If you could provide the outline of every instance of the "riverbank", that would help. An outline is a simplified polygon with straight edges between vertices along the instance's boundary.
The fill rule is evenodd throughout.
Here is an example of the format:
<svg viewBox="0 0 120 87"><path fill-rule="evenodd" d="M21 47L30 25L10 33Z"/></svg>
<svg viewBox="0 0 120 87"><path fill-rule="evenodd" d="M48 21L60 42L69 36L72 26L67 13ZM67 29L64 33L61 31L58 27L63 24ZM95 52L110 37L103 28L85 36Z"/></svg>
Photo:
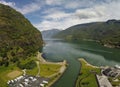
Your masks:
<svg viewBox="0 0 120 87"><path fill-rule="evenodd" d="M45 77L50 79L49 83L45 86L48 87L49 87L55 83L63 74L67 68L67 63L65 59L63 62L51 62L47 61L42 57L42 53L38 52L37 56L37 60L36 63L37 61L38 70L39 70L37 74L37 76L40 76Z"/></svg>
<svg viewBox="0 0 120 87"><path fill-rule="evenodd" d="M45 87L51 87L56 81L60 79L60 78L63 74L67 68L66 65L63 65L60 69L60 71L52 76L48 78L53 78L52 81Z"/></svg>
<svg viewBox="0 0 120 87"><path fill-rule="evenodd" d="M67 64L67 61L65 60L62 62L54 62L46 61L42 56L43 53L38 52L37 59L41 62L39 63L46 64L54 64L59 65L63 65Z"/></svg>
<svg viewBox="0 0 120 87"><path fill-rule="evenodd" d="M81 58L79 60L81 65L81 69L76 83L76 87L87 87L85 86L90 87L98 87L97 80L96 81L96 76L94 75L99 74L101 73L99 72L101 72L99 67L95 66L92 65L88 63L85 59Z"/></svg>
<svg viewBox="0 0 120 87"><path fill-rule="evenodd" d="M89 66L93 68L101 68L97 66L95 66L87 62L84 58L80 58L79 60L81 63L81 61L85 62L87 66Z"/></svg>

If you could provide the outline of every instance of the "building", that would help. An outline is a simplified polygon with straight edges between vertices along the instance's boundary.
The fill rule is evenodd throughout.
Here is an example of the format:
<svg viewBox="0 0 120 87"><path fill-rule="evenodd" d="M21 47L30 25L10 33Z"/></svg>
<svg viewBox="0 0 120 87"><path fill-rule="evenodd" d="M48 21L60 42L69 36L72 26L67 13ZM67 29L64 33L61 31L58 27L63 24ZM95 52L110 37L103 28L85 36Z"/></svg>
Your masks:
<svg viewBox="0 0 120 87"><path fill-rule="evenodd" d="M115 67L107 67L109 68L104 68L102 71L103 74L109 77L113 77L116 78L120 76L120 69Z"/></svg>

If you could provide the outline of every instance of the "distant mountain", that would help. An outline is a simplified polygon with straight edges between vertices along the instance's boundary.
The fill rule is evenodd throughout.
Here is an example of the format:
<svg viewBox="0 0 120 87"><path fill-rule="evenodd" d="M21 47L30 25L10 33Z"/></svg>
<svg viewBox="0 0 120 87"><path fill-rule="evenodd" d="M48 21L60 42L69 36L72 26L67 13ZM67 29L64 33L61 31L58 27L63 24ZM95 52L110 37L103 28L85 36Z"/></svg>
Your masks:
<svg viewBox="0 0 120 87"><path fill-rule="evenodd" d="M1 65L5 62L11 61L15 61L19 59L20 58L26 58L31 55L32 55L42 47L43 42L41 34L25 17L23 15L12 8L8 6L1 4L0 5L0 65Z"/></svg>
<svg viewBox="0 0 120 87"><path fill-rule="evenodd" d="M109 20L105 22L96 22L92 23L80 24L67 28L67 29L60 32L56 35L53 37L60 38L68 40L94 40L98 41L105 46L109 47L113 47L120 48L120 20Z"/></svg>
<svg viewBox="0 0 120 87"><path fill-rule="evenodd" d="M43 37L44 38L51 38L55 35L61 31L57 29L52 29L50 30L46 30L41 32Z"/></svg>

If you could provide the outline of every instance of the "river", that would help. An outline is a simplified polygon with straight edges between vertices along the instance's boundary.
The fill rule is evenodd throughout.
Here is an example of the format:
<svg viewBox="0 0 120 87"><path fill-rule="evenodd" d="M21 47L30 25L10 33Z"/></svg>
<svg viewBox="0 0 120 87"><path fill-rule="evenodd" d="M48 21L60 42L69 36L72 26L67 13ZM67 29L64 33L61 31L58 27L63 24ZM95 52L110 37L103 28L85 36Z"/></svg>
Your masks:
<svg viewBox="0 0 120 87"><path fill-rule="evenodd" d="M120 65L120 49L116 49L110 48L105 47L96 42L92 41L82 41L76 42L78 41L71 42L67 42L62 40L48 39L49 40L45 40L46 45L44 47L42 51L43 51L44 55L46 60L51 61L57 62L58 61L67 60L68 64L69 64L67 69L63 75L52 87L74 87L75 85L76 80L79 73L80 68L80 64L78 60L78 58L84 58L90 63L94 65L101 66L105 65L114 66L116 64Z"/></svg>

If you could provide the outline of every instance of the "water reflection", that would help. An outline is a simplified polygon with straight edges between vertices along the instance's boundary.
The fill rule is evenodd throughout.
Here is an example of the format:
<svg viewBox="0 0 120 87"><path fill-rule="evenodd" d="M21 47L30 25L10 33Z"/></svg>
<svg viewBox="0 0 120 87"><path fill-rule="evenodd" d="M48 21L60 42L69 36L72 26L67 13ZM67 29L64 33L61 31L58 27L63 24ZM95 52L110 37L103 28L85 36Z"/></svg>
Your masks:
<svg viewBox="0 0 120 87"><path fill-rule="evenodd" d="M55 87L73 87L80 69L80 64L78 60L77 59L82 57L83 58L84 58L89 62L94 65L99 65L97 66L104 65L108 65L112 66L116 64L120 64L120 58L119 60L120 54L120 50L118 49L112 49L101 46L99 43L88 41L72 42L68 42L61 40L52 40L48 39L50 40L45 40L46 44L44 48L43 49L43 53L45 53L45 55L44 55L47 60L52 61L60 61L64 60L64 59L68 61L69 65L67 70L62 77L57 83L52 86Z"/></svg>

